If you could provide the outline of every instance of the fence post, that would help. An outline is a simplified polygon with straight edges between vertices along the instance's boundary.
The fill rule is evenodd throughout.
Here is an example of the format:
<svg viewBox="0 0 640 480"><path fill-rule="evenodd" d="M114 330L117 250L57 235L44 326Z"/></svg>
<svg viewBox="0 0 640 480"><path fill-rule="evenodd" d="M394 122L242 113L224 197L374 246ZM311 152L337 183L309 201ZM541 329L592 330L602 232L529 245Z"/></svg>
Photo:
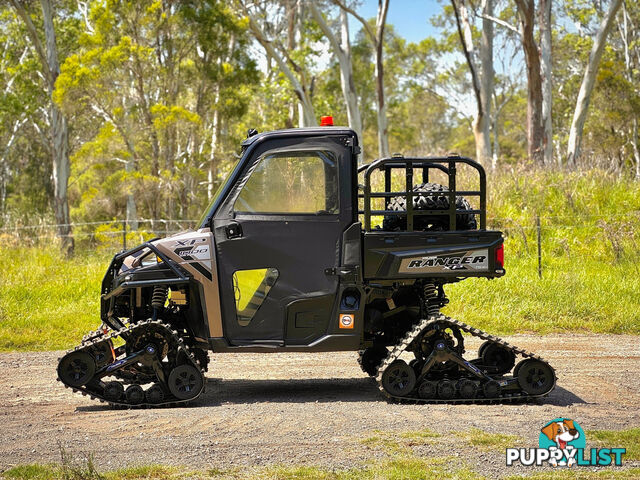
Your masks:
<svg viewBox="0 0 640 480"><path fill-rule="evenodd" d="M122 221L123 227L123 234L122 238L123 246L123 250L126 250L127 248L126 240L127 230L127 221L126 219Z"/></svg>
<svg viewBox="0 0 640 480"><path fill-rule="evenodd" d="M541 228L540 219L539 215L536 215L537 240L538 254L538 272L539 278L542 278L542 272L541 249Z"/></svg>

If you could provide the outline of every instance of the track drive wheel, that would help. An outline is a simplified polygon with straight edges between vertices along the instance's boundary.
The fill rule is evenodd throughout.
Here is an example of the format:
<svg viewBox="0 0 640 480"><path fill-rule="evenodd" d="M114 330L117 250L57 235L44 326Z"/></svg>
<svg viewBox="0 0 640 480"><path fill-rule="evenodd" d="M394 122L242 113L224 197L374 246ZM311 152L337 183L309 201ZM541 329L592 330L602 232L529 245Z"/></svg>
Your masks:
<svg viewBox="0 0 640 480"><path fill-rule="evenodd" d="M204 386L204 380L200 371L196 368L194 366L185 364L186 365L180 365L174 368L169 375L168 382L168 386L171 393L180 400L188 400L196 397L201 391Z"/></svg>
<svg viewBox="0 0 640 480"><path fill-rule="evenodd" d="M447 379L443 379L438 382L437 390L438 392L438 397L444 400L448 400L454 398L456 393L456 384L451 380Z"/></svg>
<svg viewBox="0 0 640 480"><path fill-rule="evenodd" d="M416 383L416 378L414 370L405 362L402 360L396 360L385 370L382 376L382 384L384 389L393 396L403 397L404 396L408 396L415 387Z"/></svg>

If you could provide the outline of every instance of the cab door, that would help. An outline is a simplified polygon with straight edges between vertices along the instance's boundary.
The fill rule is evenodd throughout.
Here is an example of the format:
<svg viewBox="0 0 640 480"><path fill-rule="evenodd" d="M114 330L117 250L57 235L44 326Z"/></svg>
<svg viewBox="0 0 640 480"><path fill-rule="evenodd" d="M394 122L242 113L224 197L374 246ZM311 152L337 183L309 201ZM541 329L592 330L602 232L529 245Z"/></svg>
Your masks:
<svg viewBox="0 0 640 480"><path fill-rule="evenodd" d="M339 279L325 270L339 266L342 233L354 220L351 192L353 164L351 149L345 136L323 136L301 141L294 138L265 140L253 149L245 168L214 217L214 229L223 317L224 335L232 345L257 345L280 346L287 344L307 344L326 333L334 309ZM299 326L304 335L292 334Z"/></svg>

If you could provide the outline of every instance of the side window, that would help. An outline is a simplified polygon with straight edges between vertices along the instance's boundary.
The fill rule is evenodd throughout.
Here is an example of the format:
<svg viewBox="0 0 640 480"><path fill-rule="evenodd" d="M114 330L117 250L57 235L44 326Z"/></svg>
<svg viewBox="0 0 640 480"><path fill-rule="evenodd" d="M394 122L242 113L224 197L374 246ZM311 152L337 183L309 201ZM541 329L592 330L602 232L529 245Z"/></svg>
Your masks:
<svg viewBox="0 0 640 480"><path fill-rule="evenodd" d="M240 270L233 273L233 282L235 298L237 323L241 326L248 326L258 310L267 296L271 288L275 283L279 275L279 271L275 268L264 268L262 269Z"/></svg>
<svg viewBox="0 0 640 480"><path fill-rule="evenodd" d="M321 151L300 151L302 152L268 153L260 158L256 167L234 203L234 211L244 213L289 214L339 214L338 195L338 182L337 163L333 153Z"/></svg>

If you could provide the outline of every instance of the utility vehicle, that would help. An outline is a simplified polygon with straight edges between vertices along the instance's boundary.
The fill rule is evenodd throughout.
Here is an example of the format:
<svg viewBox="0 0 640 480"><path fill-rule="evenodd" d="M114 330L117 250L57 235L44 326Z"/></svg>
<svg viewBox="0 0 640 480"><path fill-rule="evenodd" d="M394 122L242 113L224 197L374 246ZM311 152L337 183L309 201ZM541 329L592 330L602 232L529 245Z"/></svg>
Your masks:
<svg viewBox="0 0 640 480"><path fill-rule="evenodd" d="M472 277L496 278L505 275L502 233L486 228L486 176L481 164L461 156L409 158L398 155L358 166L358 137L350 128L323 126L260 133L252 132L242 144L242 154L194 230L150 241L114 256L101 285L101 328L86 335L81 344L60 359L57 371L60 382L74 390L117 406L175 405L196 399L204 389L209 352L301 352L358 351L361 368L374 378L387 398L417 402L484 402L527 399L544 396L555 387L555 371L538 356L440 313L447 301L444 285ZM485 341L473 359L464 359L464 333ZM458 170L471 171L477 186L467 190L457 189ZM444 178L443 185L429 181L436 176Z"/></svg>

